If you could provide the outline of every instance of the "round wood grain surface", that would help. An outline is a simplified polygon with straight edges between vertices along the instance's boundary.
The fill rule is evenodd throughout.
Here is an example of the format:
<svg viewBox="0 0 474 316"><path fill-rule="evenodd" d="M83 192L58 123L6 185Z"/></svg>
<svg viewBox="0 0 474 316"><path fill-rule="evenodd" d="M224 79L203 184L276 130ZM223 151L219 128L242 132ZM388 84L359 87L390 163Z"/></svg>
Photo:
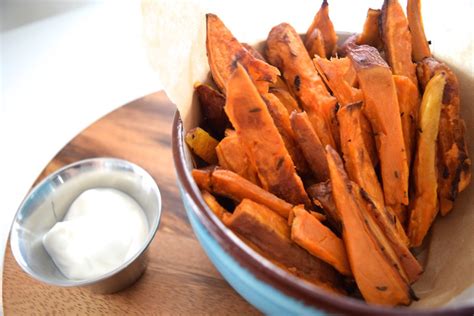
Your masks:
<svg viewBox="0 0 474 316"><path fill-rule="evenodd" d="M118 293L105 295L95 294L81 288L60 288L43 284L29 277L17 264L8 244L5 255L3 278L3 301L5 315L46 314L192 314L257 314L258 312L236 293L221 276L206 256L195 237L189 224L178 190L171 151L171 126L174 113L176 109L163 92L157 92L126 105L109 114L86 129L65 146L45 168L36 181L36 183L52 172L66 165L82 159L105 156L126 159L141 166L151 174L159 186L162 195L163 211L159 229L150 247L148 268L144 274L133 286Z"/></svg>

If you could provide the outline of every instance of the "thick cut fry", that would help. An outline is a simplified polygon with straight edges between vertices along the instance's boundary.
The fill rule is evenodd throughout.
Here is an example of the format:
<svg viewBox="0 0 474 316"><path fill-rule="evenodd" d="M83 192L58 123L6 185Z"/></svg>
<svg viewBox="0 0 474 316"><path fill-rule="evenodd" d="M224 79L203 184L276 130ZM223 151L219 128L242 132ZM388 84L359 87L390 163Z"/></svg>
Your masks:
<svg viewBox="0 0 474 316"><path fill-rule="evenodd" d="M237 134L238 133L233 133L220 141L216 149L219 165L226 169L234 172L255 184L259 185L258 176L256 170L250 162L244 150Z"/></svg>
<svg viewBox="0 0 474 316"><path fill-rule="evenodd" d="M303 175L305 174L309 174L309 167L298 144L295 139L295 136L292 129L288 112L284 105L280 101L276 96L270 93L262 94L263 101L264 100L276 126L284 142L286 148L295 166L298 173Z"/></svg>
<svg viewBox="0 0 474 316"><path fill-rule="evenodd" d="M208 191L214 193L215 193L212 187L213 187L213 181L212 174L214 170L213 168L208 168L204 169L193 169L192 171L192 175L197 185L201 190L202 191ZM240 176L236 175L239 179L240 181ZM234 175L236 174L232 173L230 174Z"/></svg>
<svg viewBox="0 0 474 316"><path fill-rule="evenodd" d="M203 190L201 193L204 200L209 207L218 218L222 220L225 215L224 214L230 215L218 202L212 194L211 195L208 191Z"/></svg>
<svg viewBox="0 0 474 316"><path fill-rule="evenodd" d="M295 215L291 228L291 239L297 244L313 255L329 264L342 274L348 276L352 276L343 241L338 237L327 227L319 221L301 206L296 206L292 209Z"/></svg>
<svg viewBox="0 0 474 316"><path fill-rule="evenodd" d="M411 245L415 247L420 246L438 212L437 189L436 146L442 102L446 81L444 73L439 73L431 79L426 87L420 109L420 115L418 123L418 141L413 170L414 174L415 191L408 229Z"/></svg>
<svg viewBox="0 0 474 316"><path fill-rule="evenodd" d="M412 52L412 39L409 28L407 19L402 8L397 0L384 0L384 3L382 7L381 20L382 39L384 43L384 49L388 63L392 69L393 74L405 76L411 79L415 85L417 84L416 71L416 67L411 58Z"/></svg>
<svg viewBox="0 0 474 316"><path fill-rule="evenodd" d="M379 244L382 245L382 249L394 266L408 283L414 283L420 276L423 270L420 264L410 251L408 247L409 241L403 229L397 220L393 214L388 213L386 209L377 205L371 198L368 193L359 187L356 197L365 208L367 216L366 218ZM373 227L377 224L379 228Z"/></svg>
<svg viewBox="0 0 474 316"><path fill-rule="evenodd" d="M339 233L341 233L342 229L340 216L332 197L332 188L330 180L314 184L308 187L307 191L311 198L316 200L318 203L315 202L316 205L320 204L327 216L329 221L334 229Z"/></svg>
<svg viewBox="0 0 474 316"><path fill-rule="evenodd" d="M330 89L337 100L340 106L344 107L345 106L352 103L361 102L363 98L362 93L359 89L353 88L345 79L344 75L347 70L342 65L341 60L348 58L338 59L324 59L316 55L313 60L313 61L320 76Z"/></svg>
<svg viewBox="0 0 474 316"><path fill-rule="evenodd" d="M213 170L207 169L193 169L192 174L198 186L201 190L205 190L218 195L224 196L239 202L246 198L266 206L278 213L281 216L288 218L292 205L245 179L235 173L228 170L218 169Z"/></svg>
<svg viewBox="0 0 474 316"><path fill-rule="evenodd" d="M437 155L439 175L438 180L438 189L440 209L442 215L446 215L452 210L454 202L458 193L464 190L470 182L471 178L471 160L468 155L467 144L464 136L465 132L465 125L464 121L460 116L460 105L459 84L456 75L443 63L439 62L433 58L429 57L418 64L418 75L420 79L421 86L425 87L428 81L436 74L442 72L446 72L446 83L443 96L438 139L438 151Z"/></svg>
<svg viewBox="0 0 474 316"><path fill-rule="evenodd" d="M293 204L304 204L310 208L311 203L304 189L302 181L295 171L295 167L292 160L265 104L244 68L239 65L227 84L228 91L225 110L232 124L235 128L252 165L256 168L262 187L283 199Z"/></svg>
<svg viewBox="0 0 474 316"><path fill-rule="evenodd" d="M327 218L324 214L313 211L309 211L310 215L311 215L316 219L321 222L326 221L327 219Z"/></svg>
<svg viewBox="0 0 474 316"><path fill-rule="evenodd" d="M306 251L293 243L290 237L290 227L287 225L286 220L265 206L254 202L245 198L237 207L231 217L229 217L225 224L234 231L242 235L263 251L267 253L277 261L289 268L295 269L309 277L312 281L326 289L340 293L340 280L338 274L332 267L321 260L311 255Z"/></svg>
<svg viewBox="0 0 474 316"><path fill-rule="evenodd" d="M297 102L293 97L289 91L280 88L274 87L270 87L269 92L276 96L285 107L287 109L288 113L290 113L294 111L301 112L301 110Z"/></svg>
<svg viewBox="0 0 474 316"><path fill-rule="evenodd" d="M362 134L364 145L368 153L373 166L377 166L379 160L377 152L377 149L375 141L374 134L371 124L369 120L364 113L362 113L360 119Z"/></svg>
<svg viewBox="0 0 474 316"><path fill-rule="evenodd" d="M395 211L400 221L405 224L406 214L401 205L408 205L408 180L409 174L398 103L395 86L390 69L375 48L365 45L351 48L349 55L356 69L360 86L363 92L365 101L363 109L364 113L369 120L376 135L376 140L380 161L385 203L390 208Z"/></svg>
<svg viewBox="0 0 474 316"><path fill-rule="evenodd" d="M225 97L219 92L208 85L200 84L195 87L198 97L200 105L203 121L204 126L208 126L211 132L219 139L223 137L226 128L230 127L230 123L224 110L225 101Z"/></svg>
<svg viewBox="0 0 474 316"><path fill-rule="evenodd" d="M327 0L323 0L322 4L319 11L316 14L311 25L306 33L305 42L306 47L310 47L314 40L315 36L321 36L324 42L325 55L321 56L329 58L335 54L337 47L336 47L338 38L333 25L329 17L329 6ZM320 33L319 35L314 34L314 29L318 29ZM314 54L310 55L314 57Z"/></svg>
<svg viewBox="0 0 474 316"><path fill-rule="evenodd" d="M302 107L307 113L313 127L324 146L329 144L334 147L336 146L335 137L338 137L337 122L333 120L335 113L336 99L330 95L323 82L319 76L299 36L293 28L288 23L282 23L271 30L267 40L266 55L268 60L274 65L282 70L284 78L292 91L298 98Z"/></svg>
<svg viewBox="0 0 474 316"><path fill-rule="evenodd" d="M291 125L294 132L295 138L299 145L305 158L309 165L315 178L319 181L323 181L327 180L329 176L327 166L324 149L308 118L307 114L304 112L296 113L298 112L293 112L290 117L291 121Z"/></svg>
<svg viewBox="0 0 474 316"><path fill-rule="evenodd" d="M207 24L207 34L206 43L208 59L213 78L216 84L223 93L226 93L226 86L229 79L239 63L245 67L260 92L267 92L270 84L275 82L278 75L280 74L278 69L252 56L250 52L242 46L217 16L213 14L206 14Z"/></svg>
<svg viewBox="0 0 474 316"><path fill-rule="evenodd" d="M280 101L287 109L288 113L290 113L295 110L300 112L301 110L295 98L295 96L290 89L285 81L279 76L274 84L270 85L269 92L275 95Z"/></svg>
<svg viewBox="0 0 474 316"><path fill-rule="evenodd" d="M192 150L196 155L205 161L210 164L217 164L217 157L215 149L219 142L211 136L205 131L199 127L189 130L186 134L185 140L187 144Z"/></svg>
<svg viewBox="0 0 474 316"><path fill-rule="evenodd" d="M379 24L379 18L382 10L376 9L378 10L369 8L368 10L366 19L364 23L363 30L358 36L356 42L359 45L367 45L372 46L380 50L383 48L383 43L380 37Z"/></svg>
<svg viewBox="0 0 474 316"><path fill-rule="evenodd" d="M374 168L364 145L363 140L361 124L361 115L362 117L361 102L344 107L338 111L338 118L340 126L341 136L341 147L344 157L346 169L350 179L355 182L366 191L376 204L378 209L383 211L381 213L384 219L384 230L389 229L396 231L398 236L402 242L408 246L408 239L400 222L396 220L393 222L393 215L390 211L385 209L383 193ZM393 224L388 225L389 221Z"/></svg>
<svg viewBox="0 0 474 316"><path fill-rule="evenodd" d="M338 101L339 105L343 107L350 104L359 102L363 100L363 96L361 90L354 88L346 79L352 80L350 78L346 78L347 72L352 72L356 75L355 70L349 58L341 58L328 60L320 58L316 56L313 61L314 61L316 68L323 79L329 87ZM375 143L372 130L368 121L364 115L361 116L362 129L362 133L364 140L363 144L367 151L373 164L376 165L378 161Z"/></svg>
<svg viewBox="0 0 474 316"><path fill-rule="evenodd" d="M346 248L352 272L359 288L365 300L370 303L393 306L400 304L409 304L411 300L409 287L395 267L390 264L385 255L380 248L371 231L365 222L362 206L358 202L353 191L353 185L349 181L342 165L342 161L336 151L327 145L327 157L333 191L333 197L342 220L343 224L343 238Z"/></svg>
<svg viewBox="0 0 474 316"><path fill-rule="evenodd" d="M362 109L362 102L348 105L339 110L337 115L340 126L341 140L341 147L344 157L345 165L350 179L359 184L376 202L380 206L384 205L384 200L383 193L374 168L363 142L361 123Z"/></svg>
<svg viewBox="0 0 474 316"><path fill-rule="evenodd" d="M319 56L323 58L326 58L326 53L324 41L320 30L316 28L309 35L308 39L305 44L306 47L310 56L310 57Z"/></svg>
<svg viewBox="0 0 474 316"><path fill-rule="evenodd" d="M431 53L428 41L426 39L421 12L421 0L408 0L407 5L407 15L409 26L410 31L412 38L412 57L415 62L418 62L422 60L426 57L431 57Z"/></svg>
<svg viewBox="0 0 474 316"><path fill-rule="evenodd" d="M397 96L400 110L400 114L407 159L408 165L410 170L416 138L416 123L419 105L420 102L418 88L408 77L395 75L393 77L397 92Z"/></svg>
<svg viewBox="0 0 474 316"><path fill-rule="evenodd" d="M368 229L375 242L378 246L389 264L394 267L397 272L398 272L405 282L408 282L408 278L403 268L401 268L401 264L399 258L390 244L385 234L381 228L377 223L373 213L369 211L367 204L363 197L361 192L365 192L355 183L351 181L350 184L352 188L352 192L362 212L361 214Z"/></svg>
<svg viewBox="0 0 474 316"><path fill-rule="evenodd" d="M310 215L320 222L326 221L327 219L327 218L324 214L313 211L309 211ZM295 217L295 213L293 209L289 214L288 221L288 226L292 226Z"/></svg>

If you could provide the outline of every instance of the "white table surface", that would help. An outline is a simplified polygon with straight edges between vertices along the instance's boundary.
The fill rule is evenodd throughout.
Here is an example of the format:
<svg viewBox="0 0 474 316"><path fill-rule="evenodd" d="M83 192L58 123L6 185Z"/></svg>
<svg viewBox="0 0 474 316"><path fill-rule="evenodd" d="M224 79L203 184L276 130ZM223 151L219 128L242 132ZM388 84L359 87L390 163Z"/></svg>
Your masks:
<svg viewBox="0 0 474 316"><path fill-rule="evenodd" d="M35 179L43 168L66 143L78 133L103 115L128 102L162 88L158 75L152 71L149 65L142 37L140 1L1 0L0 7L1 36L0 41L0 215L0 304L1 300L3 255L13 215ZM473 31L465 22L472 17L473 0L456 1L457 6L447 5L443 0L431 1L423 0L425 29L430 39L449 38L453 41L459 41L458 36L468 37L467 66L473 72L472 57ZM381 7L383 0L367 0L355 2L332 0L331 5L331 16L337 29L357 31L361 30L367 7ZM283 17L296 14L309 23L319 4L313 0L301 0L295 3L282 0L278 7L286 10L278 10L274 1L260 2L248 1L251 6L261 5L274 10L263 13L261 19L272 13ZM246 14L246 5L236 6L229 3L231 11L226 19L239 37L246 34L236 28L240 26L237 17ZM452 56L466 55L465 50L450 52ZM300 26L296 25L299 31L304 31ZM401 0L402 6L407 1ZM301 25L308 24L301 20ZM463 29L465 33L458 33Z"/></svg>

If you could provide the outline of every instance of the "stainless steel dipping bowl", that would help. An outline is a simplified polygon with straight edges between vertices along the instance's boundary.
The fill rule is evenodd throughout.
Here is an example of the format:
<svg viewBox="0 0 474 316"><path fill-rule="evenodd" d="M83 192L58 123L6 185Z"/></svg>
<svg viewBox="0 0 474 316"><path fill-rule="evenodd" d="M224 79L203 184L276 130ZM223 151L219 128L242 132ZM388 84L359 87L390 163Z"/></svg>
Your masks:
<svg viewBox="0 0 474 316"><path fill-rule="evenodd" d="M33 188L23 201L16 214L11 231L10 240L12 252L16 260L22 269L35 279L51 285L66 287L86 287L97 293L113 293L125 288L134 283L143 273L147 264L147 249L153 238L158 228L161 215L161 196L157 184L145 170L134 164L124 160L109 158L94 158L80 161L64 167L50 175ZM103 187L118 189L135 199L142 208L147 218L149 231L146 240L138 252L131 258L112 271L99 277L88 280L72 280L65 277L59 270L43 246L42 238L55 224L63 219L73 201L85 190Z"/></svg>

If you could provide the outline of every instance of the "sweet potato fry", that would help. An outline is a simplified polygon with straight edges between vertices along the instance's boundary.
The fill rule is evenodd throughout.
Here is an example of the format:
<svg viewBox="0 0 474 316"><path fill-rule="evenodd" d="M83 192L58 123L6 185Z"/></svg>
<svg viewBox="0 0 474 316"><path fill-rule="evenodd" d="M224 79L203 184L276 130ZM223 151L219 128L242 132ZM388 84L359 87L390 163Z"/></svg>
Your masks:
<svg viewBox="0 0 474 316"><path fill-rule="evenodd" d="M332 196L332 188L330 180L314 184L308 187L307 190L308 193L311 198L317 200L318 203L315 202L315 204L320 204L328 218L328 219L332 226L338 233L342 233L341 219L333 199Z"/></svg>
<svg viewBox="0 0 474 316"><path fill-rule="evenodd" d="M354 88L346 81L344 76L347 69L343 68L341 61L348 58L338 59L324 59L316 55L313 60L313 61L320 76L330 89L337 100L340 106L344 107L346 105L362 101L363 98L362 93L359 89Z"/></svg>
<svg viewBox="0 0 474 316"><path fill-rule="evenodd" d="M214 194L224 196L239 202L246 198L266 206L273 210L281 216L287 219L292 207L292 205L238 175L232 171L220 169L213 170L205 169L194 169L192 172L193 177L201 190L205 190L214 193Z"/></svg>
<svg viewBox="0 0 474 316"><path fill-rule="evenodd" d="M368 153L364 145L364 141L362 135L361 121L362 111L362 102L346 105L339 110L337 115L340 126L341 140L341 148L344 156L345 166L350 179L359 184L376 202L380 206L384 206L384 201L383 192Z"/></svg>
<svg viewBox="0 0 474 316"><path fill-rule="evenodd" d="M273 87L271 86L269 90L269 92L276 96L285 107L287 109L288 113L290 113L294 111L301 112L301 110L297 102L288 90L282 89L277 87Z"/></svg>
<svg viewBox="0 0 474 316"><path fill-rule="evenodd" d="M324 225L313 216L301 205L293 207L293 211L295 215L291 228L291 239L297 244L313 255L329 264L342 274L348 276L352 276L343 241L332 232L329 228Z"/></svg>
<svg viewBox="0 0 474 316"><path fill-rule="evenodd" d="M283 76L293 92L298 98L302 107L307 113L312 125L323 145L327 145L336 146L336 141L338 137L337 122L333 120L335 113L336 99L330 95L318 74L299 36L293 28L288 23L282 23L271 30L267 40L266 55L268 60L274 65L282 70Z"/></svg>
<svg viewBox="0 0 474 316"><path fill-rule="evenodd" d="M440 210L442 215L446 215L452 210L454 202L458 193L465 189L470 182L471 178L471 160L469 157L465 137L465 124L459 113L460 109L459 84L456 75L443 63L439 62L430 56L418 64L417 71L421 86L424 88L432 77L441 72L446 72L446 83L443 95L438 139L437 143L438 147L437 157L439 174L438 181L438 188Z"/></svg>
<svg viewBox="0 0 474 316"><path fill-rule="evenodd" d="M213 14L206 14L207 24L207 35L206 44L209 64L213 78L216 84L223 93L226 93L226 85L237 65L238 62L245 67L260 92L267 92L270 84L275 82L277 77L280 73L278 69L261 60L255 58L251 54L245 47L241 45L219 18Z"/></svg>
<svg viewBox="0 0 474 316"><path fill-rule="evenodd" d="M329 6L327 0L323 0L322 4L319 11L316 14L311 25L306 33L305 42L306 47L310 47L316 36L321 36L324 42L325 55L321 56L329 58L336 53L336 47L338 38L333 25L329 17ZM315 29L318 29L320 33L319 35L314 32ZM314 57L314 54L310 55Z"/></svg>
<svg viewBox="0 0 474 316"><path fill-rule="evenodd" d="M204 84L200 84L195 87L198 97L204 125L209 127L210 131L218 138L221 139L223 136L226 128L230 127L230 123L224 110L225 101L225 97L219 92L208 85Z"/></svg>
<svg viewBox="0 0 474 316"><path fill-rule="evenodd" d="M190 130L186 133L185 140L187 144L195 154L205 161L210 164L217 164L217 157L215 149L218 144L218 141L208 134L206 131L199 127Z"/></svg>
<svg viewBox="0 0 474 316"><path fill-rule="evenodd" d="M377 152L377 149L375 141L374 134L371 124L369 120L363 112L360 117L360 121L362 133L363 141L365 147L368 153L373 166L377 166L379 160Z"/></svg>
<svg viewBox="0 0 474 316"><path fill-rule="evenodd" d="M376 9L378 10L369 8L368 10L366 19L364 23L363 30L357 37L356 44L359 45L367 45L372 46L380 50L383 48L383 43L380 37L379 24L379 18L382 10Z"/></svg>
<svg viewBox="0 0 474 316"><path fill-rule="evenodd" d="M408 204L408 180L409 174L398 103L394 81L390 69L375 48L365 45L351 48L349 55L356 69L360 86L363 92L365 101L363 109L364 113L369 120L375 133L381 167L381 172L386 206L395 211L402 224L406 221L406 213L400 206Z"/></svg>
<svg viewBox="0 0 474 316"><path fill-rule="evenodd" d="M307 114L304 112L296 113L298 112L292 112L290 118L292 128L296 139L308 164L311 169L314 176L318 181L323 181L327 180L329 176L327 166L324 149L308 118Z"/></svg>
<svg viewBox="0 0 474 316"><path fill-rule="evenodd" d="M416 137L415 133L416 129L416 123L420 101L418 89L416 85L408 78L404 76L394 75L393 77L397 92L397 96L400 110L400 114L407 159L409 170L411 165Z"/></svg>
<svg viewBox="0 0 474 316"><path fill-rule="evenodd" d="M349 58L341 57L340 58L334 59L334 60L343 71L344 75L344 80L352 87L358 88L357 74L354 67L353 66L351 61Z"/></svg>
<svg viewBox="0 0 474 316"><path fill-rule="evenodd" d="M296 276L301 279L314 284L322 287L334 293L339 295L345 293L343 289L339 287L341 282L337 279L337 283L338 288L336 289L332 286L323 285L319 280L317 273L312 272L305 269L307 271L302 271L295 267L290 267L280 262L273 254L273 248L269 249L265 249L261 248L244 236L235 230L234 229L234 233L243 241L256 252L274 264L278 267ZM224 223L229 222L228 218Z"/></svg>
<svg viewBox="0 0 474 316"><path fill-rule="evenodd" d="M317 221L322 222L327 220L327 218L324 214L313 211L309 211L309 214L314 217ZM288 226L292 226L295 216L295 212L293 211L292 210L289 214L287 224L288 222Z"/></svg>
<svg viewBox="0 0 474 316"><path fill-rule="evenodd" d="M375 220L374 213L369 211L370 209L367 204L363 196L365 193L365 196L370 198L368 194L354 182L351 181L350 184L352 188L352 192L355 198L357 203L362 211L362 216L367 227L371 235L385 257L389 264L395 268L405 282L408 282L408 278L403 268L401 268L401 263L397 255L386 237L385 233ZM372 204L373 206L376 204Z"/></svg>
<svg viewBox="0 0 474 316"><path fill-rule="evenodd" d="M341 136L341 148L344 156L345 166L350 179L355 182L363 189L364 189L374 202L379 210L384 210L379 213L383 216L383 230L394 230L400 239L404 244L408 244L408 239L400 222L393 219L393 215L390 210L386 210L384 201L383 192L377 177L376 173L369 156L365 148L363 141L361 123L362 110L361 109L362 103L355 103L342 108L338 111L338 118L340 126ZM393 224L388 225L389 221Z"/></svg>
<svg viewBox="0 0 474 316"><path fill-rule="evenodd" d="M327 218L324 214L313 211L309 211L310 215L311 215L316 219L321 222L323 222L327 220Z"/></svg>
<svg viewBox="0 0 474 316"><path fill-rule="evenodd" d="M226 169L234 172L255 184L259 185L259 182L257 172L253 165L250 163L237 134L235 132L222 139L219 143L216 148L216 152L218 159L219 165Z"/></svg>
<svg viewBox="0 0 474 316"><path fill-rule="evenodd" d="M270 93L266 93L261 95L266 104L270 114L272 116L274 123L278 130L284 142L286 148L295 166L298 173L304 175L310 173L308 163L307 163L300 147L296 141L294 133L292 129L288 111L276 96Z"/></svg>
<svg viewBox="0 0 474 316"><path fill-rule="evenodd" d="M320 75L331 90L338 101L339 105L343 107L350 104L359 102L363 100L363 96L361 90L354 88L347 80L355 79L345 77L350 73L357 74L349 58L342 58L327 60L316 56L313 60ZM373 133L370 124L364 115L361 116L362 132L364 141L363 143L374 166L378 161Z"/></svg>
<svg viewBox="0 0 474 316"><path fill-rule="evenodd" d="M231 217L226 221L226 225L234 231L242 235L263 251L267 253L277 261L289 268L296 268L300 272L309 276L313 282L322 287L332 291L341 292L340 287L340 279L338 274L331 266L319 259L311 255L306 251L293 243L290 237L290 228L283 218L265 206L254 202L245 198L237 207Z"/></svg>
<svg viewBox="0 0 474 316"><path fill-rule="evenodd" d="M310 56L310 57L319 56L323 58L327 58L326 55L326 51L323 37L322 36L321 31L317 28L315 28L312 32L307 38L308 39L305 43L305 45L307 49Z"/></svg>
<svg viewBox="0 0 474 316"><path fill-rule="evenodd" d="M256 169L263 188L293 204L304 204L310 208L311 203L304 189L302 181L296 173L294 164L266 106L249 76L243 67L239 64L229 80L227 87L228 91L225 110L231 122L238 134L249 159Z"/></svg>
<svg viewBox="0 0 474 316"><path fill-rule="evenodd" d="M415 192L415 196L412 202L412 206L408 229L408 234L411 241L411 245L415 247L420 246L438 212L437 189L436 146L443 95L446 83L445 73L439 73L432 78L426 87L420 109L420 115L417 128L418 132L418 141L413 170L414 174Z"/></svg>
<svg viewBox="0 0 474 316"><path fill-rule="evenodd" d="M333 197L342 220L343 224L343 238L346 248L352 272L359 288L365 300L370 303L393 306L400 304L409 304L411 300L409 287L395 267L391 265L377 243L370 229L365 222L362 207L355 197L354 186L348 179L343 167L341 159L335 150L328 146L326 146L327 157L333 191Z"/></svg>
<svg viewBox="0 0 474 316"><path fill-rule="evenodd" d="M192 171L192 175L197 185L201 190L202 191L206 191L215 193L213 190L213 180L212 176L214 169L212 168L208 168L204 169L193 169ZM234 175L236 174L232 173L230 174ZM240 176L239 179L240 181Z"/></svg>
<svg viewBox="0 0 474 316"><path fill-rule="evenodd" d="M204 200L209 207L218 218L222 220L225 214L227 213L227 216L230 216L230 212L229 214L218 202L212 194L211 195L208 191L202 190L201 193Z"/></svg>
<svg viewBox="0 0 474 316"><path fill-rule="evenodd" d="M385 53L388 63L392 69L393 74L406 76L412 80L415 85L417 84L416 71L415 72L416 67L411 58L412 52L412 39L407 20L402 8L397 0L384 0L381 15L381 30Z"/></svg>
<svg viewBox="0 0 474 316"><path fill-rule="evenodd" d="M412 57L415 62L418 62L422 60L426 57L431 57L431 53L428 41L426 39L421 12L421 0L407 0L407 15L409 26L410 31L412 38Z"/></svg>
<svg viewBox="0 0 474 316"><path fill-rule="evenodd" d="M423 269L417 260L409 250L409 241L400 223L393 214L390 214L383 206L379 207L364 189L358 187L359 191L356 196L365 208L368 222L371 226L378 225L380 230L378 233L375 228L370 229L375 232L378 243L383 246L387 256L405 280L411 284L417 280L423 271Z"/></svg>
<svg viewBox="0 0 474 316"><path fill-rule="evenodd" d="M297 101L296 102L296 97L282 77L279 76L274 84L270 85L270 90L268 91L276 95L287 109L289 114L294 110L301 111Z"/></svg>

